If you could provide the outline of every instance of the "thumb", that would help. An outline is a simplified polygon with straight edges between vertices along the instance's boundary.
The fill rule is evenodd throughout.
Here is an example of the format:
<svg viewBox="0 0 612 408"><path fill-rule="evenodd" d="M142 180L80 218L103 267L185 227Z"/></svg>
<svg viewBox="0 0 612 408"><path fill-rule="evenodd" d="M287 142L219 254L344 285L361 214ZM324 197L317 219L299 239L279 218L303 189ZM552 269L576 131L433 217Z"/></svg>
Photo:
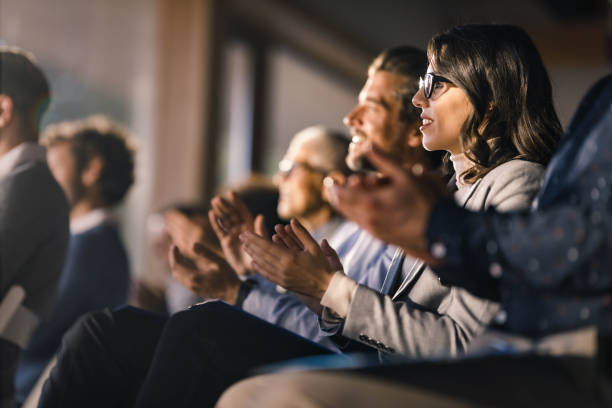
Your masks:
<svg viewBox="0 0 612 408"><path fill-rule="evenodd" d="M369 158L374 166L378 169L380 173L393 179L403 176L405 171L403 167L387 154L383 152L379 149L372 145L370 149L366 153L368 158Z"/></svg>
<svg viewBox="0 0 612 408"><path fill-rule="evenodd" d="M256 234L264 238L269 239L269 235L265 225L265 220L264 215L260 214L256 216L254 223L254 230Z"/></svg>
<svg viewBox="0 0 612 408"><path fill-rule="evenodd" d="M323 239L321 244L321 248L323 252L327 258L329 263L333 270L343 270L342 264L337 253L328 243L327 239Z"/></svg>

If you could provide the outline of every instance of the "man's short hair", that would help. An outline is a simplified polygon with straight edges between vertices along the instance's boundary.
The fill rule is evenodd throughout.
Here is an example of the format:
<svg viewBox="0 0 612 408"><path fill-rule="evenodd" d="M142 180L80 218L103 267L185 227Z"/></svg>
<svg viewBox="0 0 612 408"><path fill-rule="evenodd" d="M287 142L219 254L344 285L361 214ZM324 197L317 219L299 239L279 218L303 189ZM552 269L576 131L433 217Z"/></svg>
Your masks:
<svg viewBox="0 0 612 408"><path fill-rule="evenodd" d="M420 111L412 103L412 98L419 88L419 77L425 74L427 70L428 61L425 51L409 46L399 46L384 50L372 62L368 70L368 75L371 76L378 71L385 71L403 76L406 80L404 86L396 91L402 105L402 110L400 114L400 119L407 124L411 124L419 120Z"/></svg>
<svg viewBox="0 0 612 408"><path fill-rule="evenodd" d="M51 94L49 84L41 69L35 65L32 55L14 47L0 46L0 94L4 94L10 97L15 109L27 130L28 136L37 136L42 116L48 107Z"/></svg>
<svg viewBox="0 0 612 408"><path fill-rule="evenodd" d="M134 181L134 148L127 130L103 116L97 115L78 121L57 123L48 127L43 134L42 143L49 148L62 143L69 143L75 159L77 175L82 173L94 157L102 157L104 164L98 182L105 205L113 205L121 201Z"/></svg>
<svg viewBox="0 0 612 408"><path fill-rule="evenodd" d="M383 50L373 61L370 65L368 71L368 75L372 76L378 71L385 71L403 76L405 79L404 85L396 90L396 94L401 103L400 120L408 125L417 124L420 120L420 109L414 106L412 102L413 97L419 89L419 77L425 74L427 70L428 61L426 53L422 50L409 46L400 46ZM439 168L442 163L442 159L445 153L442 151L427 151L426 156L429 162L430 168Z"/></svg>

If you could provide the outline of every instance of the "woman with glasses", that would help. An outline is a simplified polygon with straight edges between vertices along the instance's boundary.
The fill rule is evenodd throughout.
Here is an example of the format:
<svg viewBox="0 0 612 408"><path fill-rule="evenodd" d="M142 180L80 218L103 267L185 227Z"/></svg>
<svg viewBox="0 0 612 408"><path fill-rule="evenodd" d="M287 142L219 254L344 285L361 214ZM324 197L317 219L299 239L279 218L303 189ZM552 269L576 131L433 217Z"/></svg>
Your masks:
<svg viewBox="0 0 612 408"><path fill-rule="evenodd" d="M480 210L492 205L501 211L515 209L520 199L528 204L532 197L518 196L511 200L506 199L517 185L517 178L538 179L560 140L562 130L553 106L551 85L539 54L528 35L518 27L499 25L467 25L453 28L432 38L428 46L429 67L427 73L421 78L420 89L413 98L414 105L421 109L423 144L428 150L446 150L454 168L459 199L465 199L478 205L466 205L471 209ZM501 202L494 197L499 194L505 199Z"/></svg>

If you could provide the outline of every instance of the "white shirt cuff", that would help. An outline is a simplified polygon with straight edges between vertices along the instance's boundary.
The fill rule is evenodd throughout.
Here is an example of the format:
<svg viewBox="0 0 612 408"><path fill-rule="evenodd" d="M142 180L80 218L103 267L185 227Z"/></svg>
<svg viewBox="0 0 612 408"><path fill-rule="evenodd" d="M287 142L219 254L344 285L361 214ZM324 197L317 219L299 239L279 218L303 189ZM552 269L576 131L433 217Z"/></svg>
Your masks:
<svg viewBox="0 0 612 408"><path fill-rule="evenodd" d="M348 313L353 296L357 289L358 283L353 280L340 271L336 271L331 280L329 285L320 302L322 306L326 307L330 309L341 318L345 318Z"/></svg>

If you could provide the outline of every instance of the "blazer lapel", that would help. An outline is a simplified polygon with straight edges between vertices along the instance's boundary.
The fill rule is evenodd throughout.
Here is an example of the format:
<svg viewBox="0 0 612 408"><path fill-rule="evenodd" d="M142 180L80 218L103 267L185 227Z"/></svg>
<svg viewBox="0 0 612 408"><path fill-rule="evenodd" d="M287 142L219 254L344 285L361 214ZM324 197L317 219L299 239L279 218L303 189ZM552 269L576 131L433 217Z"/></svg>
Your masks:
<svg viewBox="0 0 612 408"><path fill-rule="evenodd" d="M400 296L404 292L410 288L418 278L424 269L426 265L422 260L415 258L410 257L406 259L405 258L403 268L410 268L405 278L402 282L399 287L392 296L393 301Z"/></svg>

